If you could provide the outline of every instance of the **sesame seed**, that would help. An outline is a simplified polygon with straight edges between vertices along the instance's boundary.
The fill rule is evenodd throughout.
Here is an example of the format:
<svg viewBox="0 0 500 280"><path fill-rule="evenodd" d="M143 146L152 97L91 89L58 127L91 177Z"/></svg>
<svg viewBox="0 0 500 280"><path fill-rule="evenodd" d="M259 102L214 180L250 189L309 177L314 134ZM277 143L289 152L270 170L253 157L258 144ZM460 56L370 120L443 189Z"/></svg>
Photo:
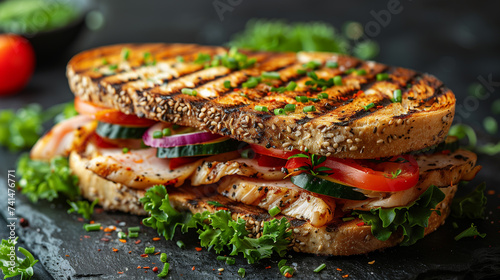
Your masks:
<svg viewBox="0 0 500 280"><path fill-rule="evenodd" d="M376 143L379 144L383 143L385 141L382 139L378 139Z"/></svg>

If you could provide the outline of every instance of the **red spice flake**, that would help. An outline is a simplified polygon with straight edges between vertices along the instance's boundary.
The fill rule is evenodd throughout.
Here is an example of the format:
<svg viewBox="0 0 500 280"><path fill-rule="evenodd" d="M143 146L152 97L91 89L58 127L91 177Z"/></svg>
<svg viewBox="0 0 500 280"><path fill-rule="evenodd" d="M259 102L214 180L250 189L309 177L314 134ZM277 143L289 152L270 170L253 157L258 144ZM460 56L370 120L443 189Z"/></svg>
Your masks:
<svg viewBox="0 0 500 280"><path fill-rule="evenodd" d="M95 213L99 214L104 212L104 209L102 208L95 208L94 211Z"/></svg>
<svg viewBox="0 0 500 280"><path fill-rule="evenodd" d="M380 105L379 105L375 107L378 109L380 109L384 107Z"/></svg>
<svg viewBox="0 0 500 280"><path fill-rule="evenodd" d="M119 241L123 243L127 243L127 240L125 239L119 239Z"/></svg>
<svg viewBox="0 0 500 280"><path fill-rule="evenodd" d="M111 236L113 234L109 233L105 233L106 236Z"/></svg>
<svg viewBox="0 0 500 280"><path fill-rule="evenodd" d="M366 224L363 222L358 223L356 225L358 226L362 226Z"/></svg>
<svg viewBox="0 0 500 280"><path fill-rule="evenodd" d="M346 275L342 275L342 278L348 278L349 276L347 273Z"/></svg>
<svg viewBox="0 0 500 280"><path fill-rule="evenodd" d="M158 255L162 252L155 252L154 255Z"/></svg>
<svg viewBox="0 0 500 280"><path fill-rule="evenodd" d="M147 266L144 266L143 269L149 269L151 267Z"/></svg>
<svg viewBox="0 0 500 280"><path fill-rule="evenodd" d="M222 273L219 273L219 275L222 275Z"/></svg>
<svg viewBox="0 0 500 280"><path fill-rule="evenodd" d="M87 235L84 235L84 238L88 238L87 239L91 237Z"/></svg>
<svg viewBox="0 0 500 280"><path fill-rule="evenodd" d="M149 254L141 254L140 256L144 258L149 256L147 255Z"/></svg>
<svg viewBox="0 0 500 280"><path fill-rule="evenodd" d="M96 223L92 220L88 223L92 224Z"/></svg>
<svg viewBox="0 0 500 280"><path fill-rule="evenodd" d="M235 88L234 87L233 91L237 92L241 90L239 88Z"/></svg>
<svg viewBox="0 0 500 280"><path fill-rule="evenodd" d="M96 250L99 252L102 250L100 249Z"/></svg>
<svg viewBox="0 0 500 280"><path fill-rule="evenodd" d="M139 164L142 163L143 163L143 159L137 159L139 160L134 160L134 162Z"/></svg>
<svg viewBox="0 0 500 280"><path fill-rule="evenodd" d="M123 274L123 272L116 272L119 274Z"/></svg>
<svg viewBox="0 0 500 280"><path fill-rule="evenodd" d="M141 242L141 240L137 240L136 242L135 240L135 244L140 244Z"/></svg>
<svg viewBox="0 0 500 280"><path fill-rule="evenodd" d="M115 248L112 248L113 252L118 252L119 250Z"/></svg>
<svg viewBox="0 0 500 280"><path fill-rule="evenodd" d="M284 276L287 278L292 278L292 275L288 272L286 272Z"/></svg>
<svg viewBox="0 0 500 280"><path fill-rule="evenodd" d="M153 267L152 271L154 272L158 272L159 268L158 270L158 267Z"/></svg>
<svg viewBox="0 0 500 280"><path fill-rule="evenodd" d="M342 271L343 270L339 268L335 269L338 271Z"/></svg>
<svg viewBox="0 0 500 280"><path fill-rule="evenodd" d="M195 270L195 266L193 266L192 269L193 272Z"/></svg>
<svg viewBox="0 0 500 280"><path fill-rule="evenodd" d="M133 252L131 251L127 252L130 254Z"/></svg>
<svg viewBox="0 0 500 280"><path fill-rule="evenodd" d="M84 222L85 220L83 218L79 217L76 219L80 222Z"/></svg>
<svg viewBox="0 0 500 280"><path fill-rule="evenodd" d="M489 195L494 195L495 194L495 190L488 190L487 193Z"/></svg>
<svg viewBox="0 0 500 280"><path fill-rule="evenodd" d="M270 269L271 267L272 266L269 266L265 267L265 269Z"/></svg>
<svg viewBox="0 0 500 280"><path fill-rule="evenodd" d="M138 266L137 269L141 269L141 266Z"/></svg>
<svg viewBox="0 0 500 280"><path fill-rule="evenodd" d="M69 255L64 255L67 257L69 257Z"/></svg>
<svg viewBox="0 0 500 280"><path fill-rule="evenodd" d="M101 238L100 240L105 242L109 242L111 240L108 238L103 238L105 237Z"/></svg>
<svg viewBox="0 0 500 280"><path fill-rule="evenodd" d="M156 241L158 241L162 239L159 237L155 237L151 240Z"/></svg>
<svg viewBox="0 0 500 280"><path fill-rule="evenodd" d="M199 252L203 250L202 249L201 247L196 247L195 250Z"/></svg>
<svg viewBox="0 0 500 280"><path fill-rule="evenodd" d="M128 171L129 171L133 170L129 167L124 168Z"/></svg>
<svg viewBox="0 0 500 280"><path fill-rule="evenodd" d="M353 99L365 93L363 92L365 91L360 90L353 96Z"/></svg>
<svg viewBox="0 0 500 280"><path fill-rule="evenodd" d="M375 260L371 261L367 263L371 265L375 263Z"/></svg>

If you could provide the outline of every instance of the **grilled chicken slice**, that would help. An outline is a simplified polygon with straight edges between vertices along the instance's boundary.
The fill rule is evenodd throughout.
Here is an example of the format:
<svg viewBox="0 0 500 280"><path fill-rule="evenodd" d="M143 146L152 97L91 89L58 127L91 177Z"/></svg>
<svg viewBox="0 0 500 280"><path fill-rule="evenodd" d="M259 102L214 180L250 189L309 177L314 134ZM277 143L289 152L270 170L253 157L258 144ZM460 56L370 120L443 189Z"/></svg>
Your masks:
<svg viewBox="0 0 500 280"><path fill-rule="evenodd" d="M296 186L289 181L281 180L273 181L237 176L229 176L222 179L218 187L218 192L232 200L240 202L249 205L254 205L267 210L277 207L280 209L282 214L299 219L306 220L315 226L322 226L331 221L335 210L335 200L325 197L317 197L312 193L304 190Z"/></svg>
<svg viewBox="0 0 500 280"><path fill-rule="evenodd" d="M440 142L445 137L453 118L455 105L455 98L452 92L433 76L405 69L332 53L275 53L242 51L251 59L258 61L252 68L238 70L220 66L207 68L196 60L201 53L212 57L228 53L226 48L176 44L125 44L98 48L83 52L75 56L68 64L67 73L72 91L83 99L104 106L113 107L125 113L193 127L232 137L236 139L269 147L304 150L317 154L342 158L371 158L396 155L424 148ZM336 77L342 82L326 88L310 84L311 78L299 70L314 71L318 78L326 80ZM264 71L277 71L280 79L264 79L254 88L246 88L242 85L252 77L260 77ZM274 109L282 108L287 104L296 104L296 110L285 115L274 115ZM197 96L191 96L180 93L183 88L196 88ZM275 91L293 81L298 85L293 90ZM129 49L130 57L125 61L120 55L123 48ZM102 64L103 58L119 67L111 71L108 66ZM402 95L401 102L393 102L394 92L400 90ZM307 96L313 100L303 103L296 100L296 96ZM150 53L156 64L144 59L144 53ZM327 93L329 98L314 100L321 92ZM303 112L304 106L315 106L315 111ZM312 61L318 62L318 66L308 68L305 64ZM326 62L337 62L339 67L328 68ZM255 111L257 105L267 107L268 111ZM230 81L231 89L224 86L224 81ZM183 57L183 62L178 61L177 56Z"/></svg>

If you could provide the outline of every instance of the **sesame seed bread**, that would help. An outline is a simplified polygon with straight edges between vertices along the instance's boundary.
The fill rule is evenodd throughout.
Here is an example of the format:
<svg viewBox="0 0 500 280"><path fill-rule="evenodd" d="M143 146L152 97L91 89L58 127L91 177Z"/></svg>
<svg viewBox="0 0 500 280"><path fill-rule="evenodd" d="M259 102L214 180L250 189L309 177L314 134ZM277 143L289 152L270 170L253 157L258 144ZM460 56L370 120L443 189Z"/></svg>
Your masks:
<svg viewBox="0 0 500 280"><path fill-rule="evenodd" d="M213 56L228 53L226 48L183 44L124 44L97 48L83 52L73 57L67 66L67 75L71 89L77 97L96 104L115 108L125 113L160 121L171 122L229 136L242 141L282 149L295 149L321 155L343 158L371 158L397 155L431 146L443 140L453 120L456 100L453 93L440 81L431 75L333 53L293 53L243 52L250 58L255 58L257 62L253 67L241 70L234 70L221 66L205 68L203 64L195 62L200 53ZM327 80L334 77L341 77L341 84L322 88L305 83L312 79L299 70L307 70L303 64L311 61L320 62L314 73L321 79ZM242 85L252 77L260 77L264 71L275 71L279 73L280 79L263 79L255 88L246 88ZM273 110L283 108L287 104L296 104L295 112L284 115L275 115ZM401 102L392 102L394 90L401 90L402 95ZM182 94L182 88L196 88L197 96ZM292 90L275 91L281 87L285 87L292 81L298 85ZM306 96L311 99L304 103L296 101L296 96ZM121 51L126 48L130 51L127 59L122 58ZM150 54L156 63L147 63L145 54ZM303 112L304 106L315 106L313 111ZM327 99L316 98L323 92L329 94ZM336 62L338 67L328 67L326 62ZM254 106L264 106L268 110L257 111ZM231 88L224 87L225 81L230 81Z"/></svg>

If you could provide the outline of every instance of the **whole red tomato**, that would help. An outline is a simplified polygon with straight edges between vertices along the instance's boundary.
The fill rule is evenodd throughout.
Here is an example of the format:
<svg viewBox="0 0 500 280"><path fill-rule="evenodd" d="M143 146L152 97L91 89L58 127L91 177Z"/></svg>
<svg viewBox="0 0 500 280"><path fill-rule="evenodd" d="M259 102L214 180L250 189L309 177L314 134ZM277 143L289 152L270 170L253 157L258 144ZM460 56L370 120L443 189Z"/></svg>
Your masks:
<svg viewBox="0 0 500 280"><path fill-rule="evenodd" d="M0 96L16 93L26 85L34 71L35 63L35 53L29 41L20 36L12 34L0 34Z"/></svg>

